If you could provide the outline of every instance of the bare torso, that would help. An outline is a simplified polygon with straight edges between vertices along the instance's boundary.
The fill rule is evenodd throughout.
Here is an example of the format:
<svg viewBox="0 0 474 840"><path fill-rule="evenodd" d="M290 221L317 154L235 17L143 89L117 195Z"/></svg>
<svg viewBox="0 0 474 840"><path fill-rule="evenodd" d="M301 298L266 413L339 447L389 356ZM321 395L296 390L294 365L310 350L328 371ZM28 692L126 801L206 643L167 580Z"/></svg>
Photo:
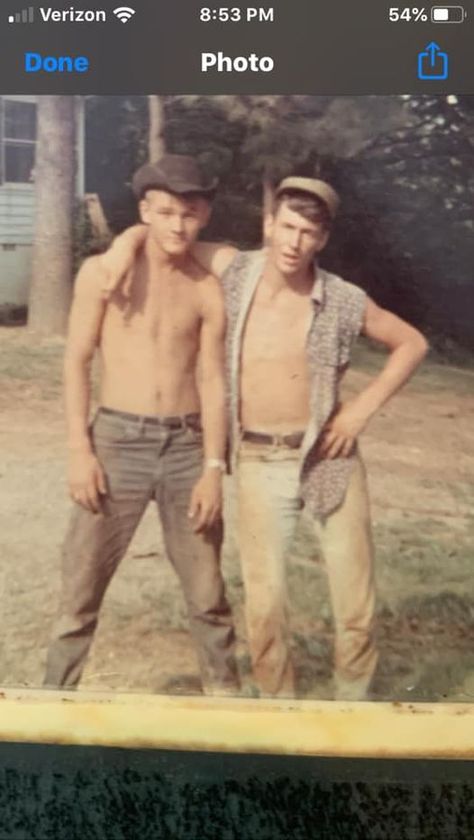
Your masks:
<svg viewBox="0 0 474 840"><path fill-rule="evenodd" d="M110 408L140 414L169 416L199 411L200 402L196 381L196 372L201 322L200 281L206 277L204 270L190 258L179 268L168 267L164 270L150 265L143 253L139 258L126 294L119 290L114 293L108 302L102 324L100 343L101 365L101 404Z"/></svg>
<svg viewBox="0 0 474 840"><path fill-rule="evenodd" d="M310 296L297 294L291 290L283 290L270 300L259 286L250 309L243 336L241 366L241 394L240 415L242 427L249 430L283 434L291 432L304 430L308 424L310 412L309 375L306 358L306 341L312 318L312 305Z"/></svg>

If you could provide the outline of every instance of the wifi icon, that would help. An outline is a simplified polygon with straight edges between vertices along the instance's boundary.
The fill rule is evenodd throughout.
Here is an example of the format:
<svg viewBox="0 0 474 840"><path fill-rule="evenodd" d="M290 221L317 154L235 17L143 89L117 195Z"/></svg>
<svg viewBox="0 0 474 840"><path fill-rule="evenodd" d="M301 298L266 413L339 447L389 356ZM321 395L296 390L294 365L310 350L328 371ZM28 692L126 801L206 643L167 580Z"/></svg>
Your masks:
<svg viewBox="0 0 474 840"><path fill-rule="evenodd" d="M113 14L122 22L125 23L129 21L133 16L135 14L135 10L129 7L118 7L113 10Z"/></svg>

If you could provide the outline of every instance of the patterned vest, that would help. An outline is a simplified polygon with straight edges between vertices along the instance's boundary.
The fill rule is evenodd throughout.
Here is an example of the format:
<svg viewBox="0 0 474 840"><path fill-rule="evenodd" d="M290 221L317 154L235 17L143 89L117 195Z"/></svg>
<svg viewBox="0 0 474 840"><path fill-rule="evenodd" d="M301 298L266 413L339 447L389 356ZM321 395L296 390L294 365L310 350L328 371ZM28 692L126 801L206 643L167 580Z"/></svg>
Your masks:
<svg viewBox="0 0 474 840"><path fill-rule="evenodd" d="M367 299L365 291L315 266L315 282L312 293L314 313L307 340L307 358L310 374L311 419L302 444L300 469L301 493L306 507L314 517L324 517L334 511L343 501L356 453L348 457L332 459L321 459L316 456L316 447L323 427L336 407L338 400L338 385L341 375L349 364L352 345L359 334L363 323ZM238 253L222 278L227 314L227 334L226 345L228 401L230 416L232 461L235 465L236 446L239 438L239 401L241 344L246 320L264 266L265 256L263 251Z"/></svg>

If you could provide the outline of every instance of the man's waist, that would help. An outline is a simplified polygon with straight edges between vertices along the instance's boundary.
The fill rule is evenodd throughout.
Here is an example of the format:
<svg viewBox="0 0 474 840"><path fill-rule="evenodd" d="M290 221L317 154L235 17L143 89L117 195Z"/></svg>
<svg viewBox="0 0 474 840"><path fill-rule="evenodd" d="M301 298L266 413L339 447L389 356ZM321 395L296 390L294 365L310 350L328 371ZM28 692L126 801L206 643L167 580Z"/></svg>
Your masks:
<svg viewBox="0 0 474 840"><path fill-rule="evenodd" d="M299 430L283 434L279 433L268 433L246 429L242 429L240 433L240 439L243 441L260 445L266 445L274 447L284 447L292 449L299 449L305 436L305 432Z"/></svg>
<svg viewBox="0 0 474 840"><path fill-rule="evenodd" d="M98 409L98 414L125 420L129 422L135 422L140 425L145 425L160 426L171 429L190 428L198 430L202 429L200 414L196 412L172 415L138 414L102 406Z"/></svg>

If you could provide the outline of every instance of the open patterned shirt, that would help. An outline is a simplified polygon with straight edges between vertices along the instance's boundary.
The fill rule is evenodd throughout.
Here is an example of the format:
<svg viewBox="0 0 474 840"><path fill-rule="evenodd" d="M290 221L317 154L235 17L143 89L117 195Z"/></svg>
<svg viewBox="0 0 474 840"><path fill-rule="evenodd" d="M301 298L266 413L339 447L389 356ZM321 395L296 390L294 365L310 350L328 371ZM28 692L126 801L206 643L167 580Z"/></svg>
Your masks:
<svg viewBox="0 0 474 840"><path fill-rule="evenodd" d="M306 350L310 376L311 419L305 433L301 451L301 493L306 507L315 517L325 517L336 509L343 501L355 456L322 459L317 456L316 449L322 429L336 407L338 400L338 386L341 375L349 365L351 348L363 325L367 296L363 290L320 268L315 265L315 280L311 295L314 312L308 335ZM240 370L241 348L245 323L263 270L265 259L265 251L239 252L222 278L227 313L227 368L228 402L230 413L232 456L239 438Z"/></svg>

